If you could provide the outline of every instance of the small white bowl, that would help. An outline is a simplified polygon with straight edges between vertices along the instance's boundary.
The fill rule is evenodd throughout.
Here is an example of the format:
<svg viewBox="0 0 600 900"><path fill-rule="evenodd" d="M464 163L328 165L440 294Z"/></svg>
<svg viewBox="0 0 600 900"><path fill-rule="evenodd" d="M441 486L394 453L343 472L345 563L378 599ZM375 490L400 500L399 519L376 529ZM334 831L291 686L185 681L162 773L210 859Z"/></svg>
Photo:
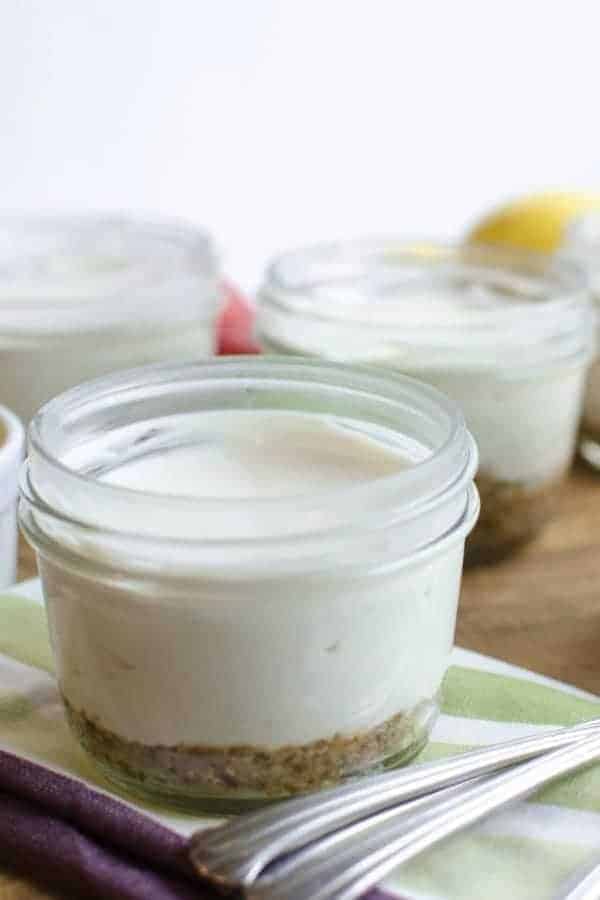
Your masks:
<svg viewBox="0 0 600 900"><path fill-rule="evenodd" d="M0 589L12 584L16 581L17 551L17 535L16 512L19 468L24 455L24 429L18 417L5 407L0 406Z"/></svg>

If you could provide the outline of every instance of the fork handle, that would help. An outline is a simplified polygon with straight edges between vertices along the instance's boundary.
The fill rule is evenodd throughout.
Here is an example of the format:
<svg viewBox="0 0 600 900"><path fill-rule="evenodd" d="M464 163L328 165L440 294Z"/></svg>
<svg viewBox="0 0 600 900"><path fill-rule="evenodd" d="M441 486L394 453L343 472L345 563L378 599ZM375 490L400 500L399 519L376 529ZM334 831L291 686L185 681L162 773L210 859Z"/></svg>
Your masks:
<svg viewBox="0 0 600 900"><path fill-rule="evenodd" d="M572 743L600 730L600 719L578 725L472 750L448 759L414 766L370 778L326 792L289 801L284 805L249 814L222 827L194 834L189 851L192 863L201 876L232 889L251 884L268 865L278 857L298 851L304 846L344 827L388 808L467 780L525 760L534 756Z"/></svg>
<svg viewBox="0 0 600 900"><path fill-rule="evenodd" d="M596 735L572 746L555 751L539 759L518 766L511 771L486 779L483 784L468 787L456 798L433 804L430 810L414 816L393 818L374 830L370 837L348 842L347 846L321 865L306 867L302 865L302 851L297 855L297 867L292 871L288 865L285 879L262 877L245 894L251 900L354 900L397 866L412 858L446 837L472 824L496 809L514 800L527 796L539 787L600 757L600 736Z"/></svg>

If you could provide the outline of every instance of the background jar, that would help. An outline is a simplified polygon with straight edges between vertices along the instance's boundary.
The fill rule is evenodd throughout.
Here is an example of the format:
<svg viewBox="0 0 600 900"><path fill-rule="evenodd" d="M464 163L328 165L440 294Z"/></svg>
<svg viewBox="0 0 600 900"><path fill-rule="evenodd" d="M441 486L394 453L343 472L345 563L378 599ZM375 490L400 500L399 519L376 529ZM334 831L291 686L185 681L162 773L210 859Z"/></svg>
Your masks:
<svg viewBox="0 0 600 900"><path fill-rule="evenodd" d="M310 361L249 358L175 367L159 366L136 370L86 384L53 400L32 420L28 462L22 475L21 525L36 551L48 613L59 683L74 731L113 781L135 791L161 795L169 801L225 811L332 784L348 776L397 764L415 754L426 740L438 709L438 695L452 648L465 538L478 513L478 498L471 482L477 461L475 445L455 404L428 386L397 376ZM332 491L289 497L229 499L168 496L118 487L98 480L103 473L132 459L193 443L198 414L213 410L308 412L409 450L415 464L390 475Z"/></svg>
<svg viewBox="0 0 600 900"><path fill-rule="evenodd" d="M592 212L575 221L567 230L561 247L558 254L560 258L579 265L587 277L589 289L593 305L594 328L596 340L596 351L600 345L600 213ZM597 354L588 374L582 416L579 448L581 456L593 467L600 470L600 361Z"/></svg>
<svg viewBox="0 0 600 900"><path fill-rule="evenodd" d="M17 509L18 475L24 452L24 430L18 418L10 410L0 406L0 589L14 584L16 577L17 551Z"/></svg>
<svg viewBox="0 0 600 900"><path fill-rule="evenodd" d="M73 217L7 218L0 221L0 403L5 403L26 422L47 399L84 380L119 369L144 363L202 357L213 353L215 345L215 322L221 305L218 267L212 242L204 232L182 224L121 217L89 216Z"/></svg>
<svg viewBox="0 0 600 900"><path fill-rule="evenodd" d="M458 401L479 447L480 467L477 478L482 504L481 517L467 544L467 559L473 562L498 560L534 537L555 511L557 489L572 459L586 375L592 352L589 304L582 275L575 265L499 248L451 246L431 243L411 244L390 240L325 244L284 254L268 268L258 307L258 333L263 349L280 353L311 355L331 360L373 364L402 371L436 385Z"/></svg>

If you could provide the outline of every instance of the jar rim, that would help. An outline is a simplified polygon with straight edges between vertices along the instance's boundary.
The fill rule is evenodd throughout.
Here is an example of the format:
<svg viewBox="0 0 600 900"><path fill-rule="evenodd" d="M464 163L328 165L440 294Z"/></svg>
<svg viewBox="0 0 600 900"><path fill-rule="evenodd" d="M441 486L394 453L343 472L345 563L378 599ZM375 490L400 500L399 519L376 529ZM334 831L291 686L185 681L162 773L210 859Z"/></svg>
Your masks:
<svg viewBox="0 0 600 900"><path fill-rule="evenodd" d="M69 390L42 407L29 425L29 457L21 478L21 501L30 511L74 525L89 533L90 529L147 542L229 547L285 544L291 540L363 532L374 526L381 528L391 523L403 528L442 507L449 512L438 521L438 538L453 528L462 517L468 504L467 494L477 465L477 451L457 404L435 389L405 376L370 369L308 360L234 357L201 362L149 366L100 378ZM339 408L340 400L349 408L357 408L356 420L366 421L367 411L373 405L372 422L397 417L400 434L400 416L408 417L406 428L422 428L422 441L430 455L401 471L360 484L302 496L240 499L185 497L145 492L102 482L65 464L57 447L69 436L77 441L77 416L81 427L91 433L107 414L114 422L121 408L127 416L135 408L149 411L177 395L185 407L194 391L215 391L221 403L234 388L248 399L245 407L239 404L238 393L231 394L231 408L270 409L277 398L288 397L293 409L301 411L298 399L322 397L323 407ZM247 510L274 511L295 526L284 535L235 533L213 539L187 537L186 523L200 516L232 515L242 507ZM114 527L115 509L131 508L153 510L152 520L141 534ZM40 484L53 479L60 484L60 495L72 499L85 494L85 502L79 510L48 499ZM162 528L160 511L177 512L177 534ZM325 530L314 527L315 511L327 511ZM110 522L98 512L107 503L113 504ZM430 447L435 433L441 433L436 446Z"/></svg>
<svg viewBox="0 0 600 900"><path fill-rule="evenodd" d="M17 214L0 216L0 328L2 332L18 335L69 333L83 328L105 328L127 322L162 321L192 314L209 317L219 302L218 280L219 262L213 238L207 231L182 220L142 215L92 212L77 214Z"/></svg>
<svg viewBox="0 0 600 900"><path fill-rule="evenodd" d="M504 353L513 354L515 364L530 366L550 360L589 357L594 349L590 329L590 308L585 275L573 261L500 245L463 244L426 240L400 240L392 237L348 240L306 246L279 255L269 264L259 295L259 330L275 348L291 346L291 352L313 352L314 348L301 344L305 333L327 359L343 359L346 348L355 345L353 359L378 363L393 355L393 345L455 352L450 361L464 367L501 364ZM474 302L461 307L436 302L435 289L443 284L476 289L493 288L497 294L493 302ZM340 341L340 350L328 349L315 332L334 323L337 329L360 330L362 337ZM284 317L296 320L296 331L283 325ZM524 348L531 352L524 362L521 354ZM429 368L427 357L418 368ZM401 302L392 303L394 291ZM294 350L295 333L298 343Z"/></svg>

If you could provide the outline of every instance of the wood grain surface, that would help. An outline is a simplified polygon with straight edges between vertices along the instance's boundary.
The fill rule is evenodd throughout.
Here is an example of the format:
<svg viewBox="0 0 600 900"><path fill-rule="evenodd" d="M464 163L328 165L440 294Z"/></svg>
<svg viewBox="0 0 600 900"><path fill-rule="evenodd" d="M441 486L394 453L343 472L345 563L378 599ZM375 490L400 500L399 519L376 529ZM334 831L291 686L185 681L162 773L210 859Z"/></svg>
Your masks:
<svg viewBox="0 0 600 900"><path fill-rule="evenodd" d="M582 465L577 465L561 491L559 515L547 525L542 535L522 552L502 564L469 571L464 575L456 638L458 644L562 680L596 693L600 693L600 475Z"/></svg>
<svg viewBox="0 0 600 900"><path fill-rule="evenodd" d="M537 540L513 558L500 564L467 571L464 576L457 628L457 644L494 656L570 683L593 692L600 693L600 475L578 464L565 483L561 492L559 513ZM58 894L45 894L22 878L7 874L0 878L0 900L55 900ZM20 579L35 576L35 561L31 550L21 541L19 565Z"/></svg>

